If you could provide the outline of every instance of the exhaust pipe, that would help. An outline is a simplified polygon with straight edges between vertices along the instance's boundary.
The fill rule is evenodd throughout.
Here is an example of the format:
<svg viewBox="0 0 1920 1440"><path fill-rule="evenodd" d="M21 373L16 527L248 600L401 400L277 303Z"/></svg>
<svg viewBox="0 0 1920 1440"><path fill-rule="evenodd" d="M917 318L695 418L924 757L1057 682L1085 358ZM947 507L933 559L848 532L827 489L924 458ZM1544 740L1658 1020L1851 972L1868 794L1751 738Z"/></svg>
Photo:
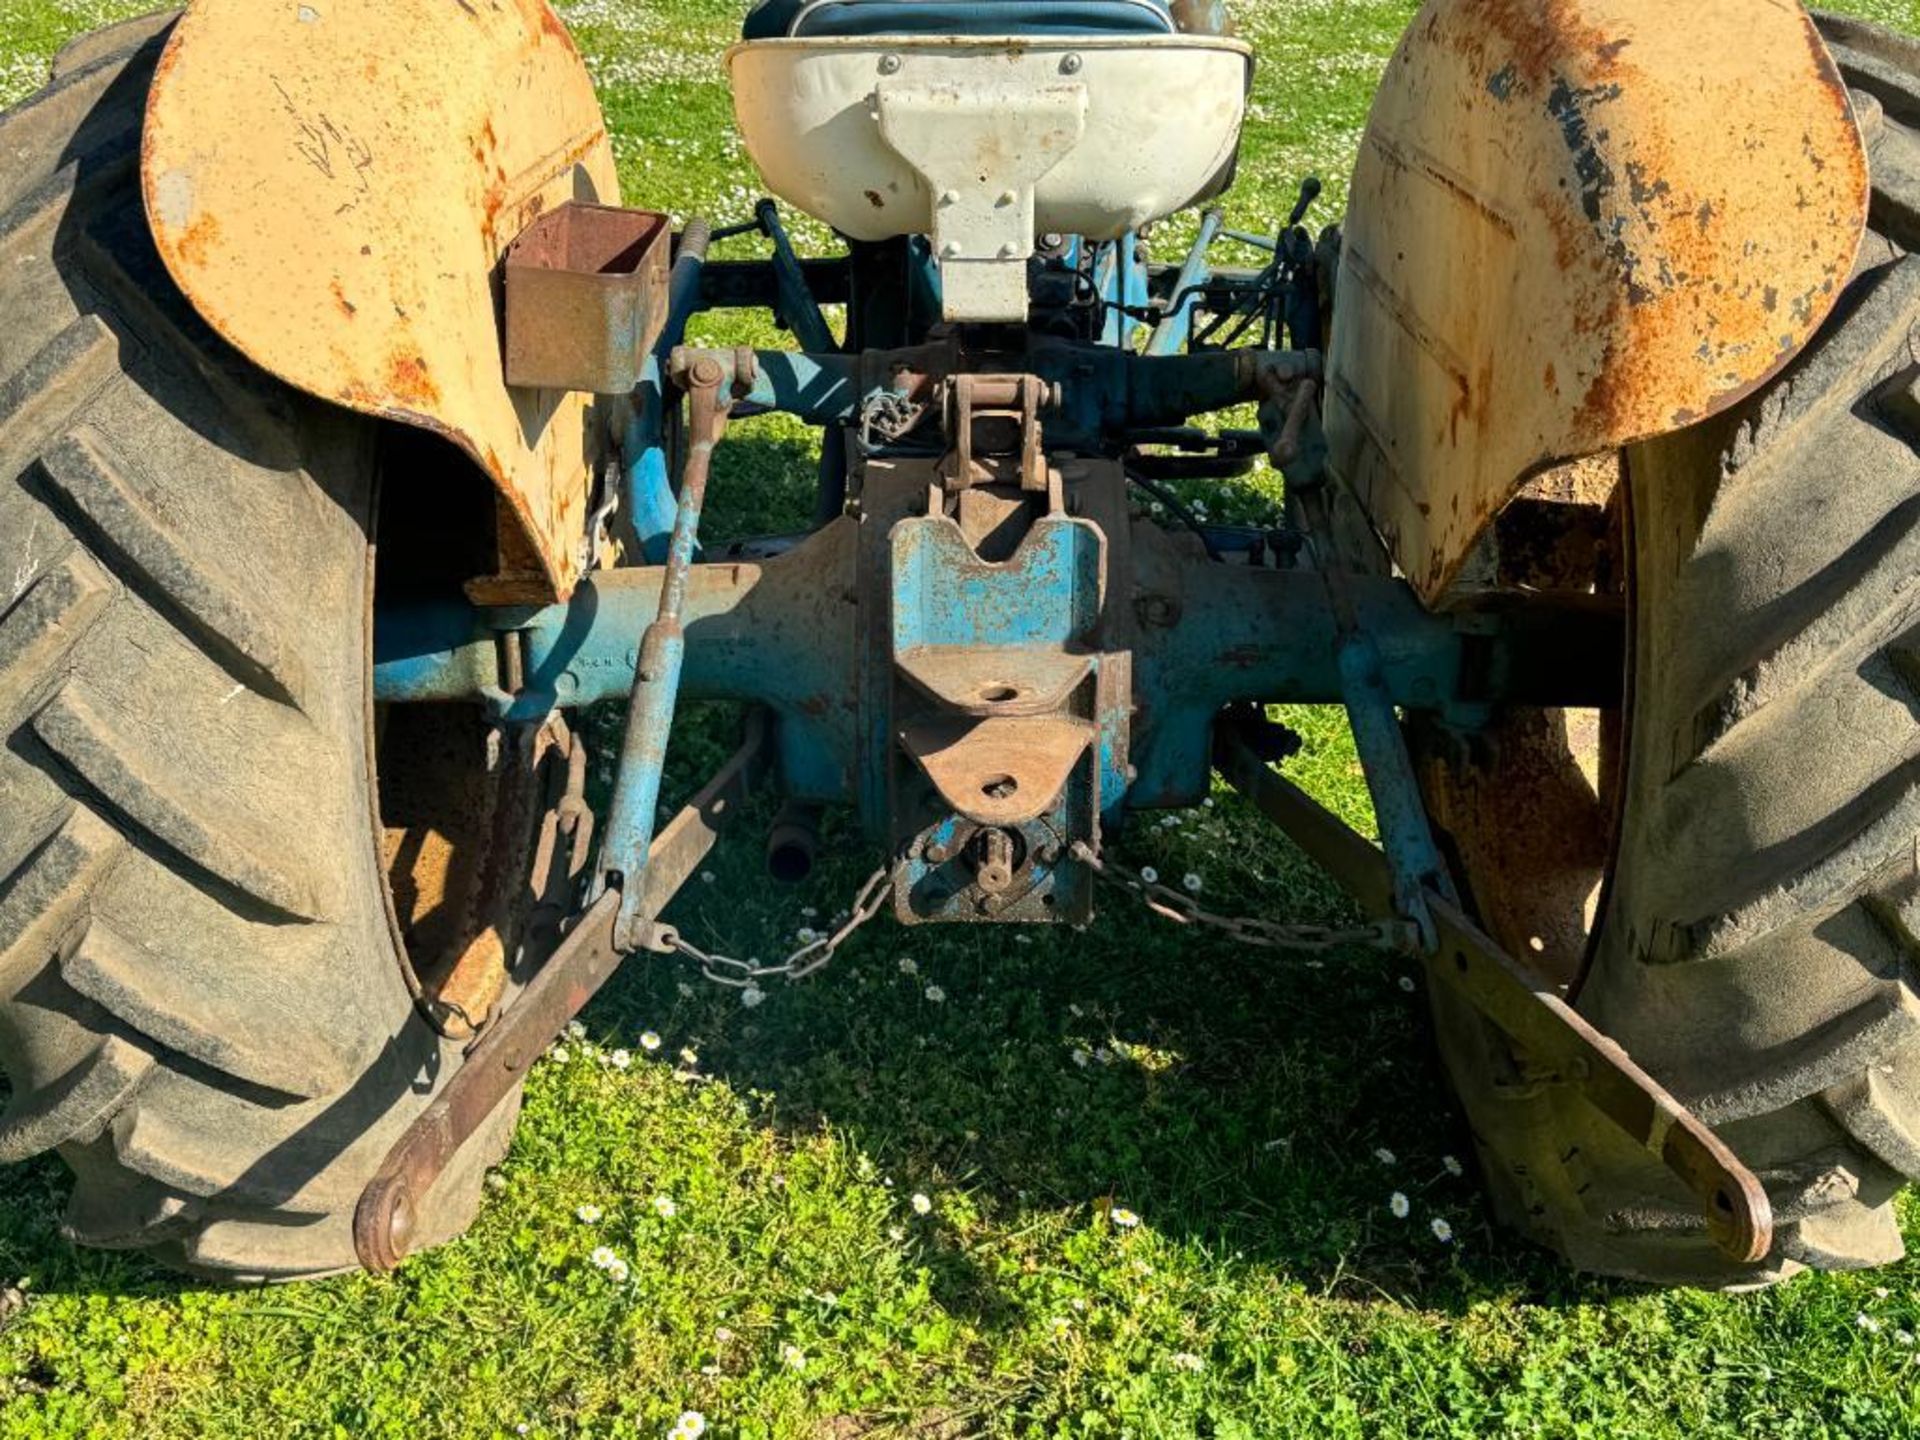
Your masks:
<svg viewBox="0 0 1920 1440"><path fill-rule="evenodd" d="M789 884L799 883L812 872L819 845L820 806L802 801L789 800L782 805L768 834L765 854L767 871L773 879Z"/></svg>

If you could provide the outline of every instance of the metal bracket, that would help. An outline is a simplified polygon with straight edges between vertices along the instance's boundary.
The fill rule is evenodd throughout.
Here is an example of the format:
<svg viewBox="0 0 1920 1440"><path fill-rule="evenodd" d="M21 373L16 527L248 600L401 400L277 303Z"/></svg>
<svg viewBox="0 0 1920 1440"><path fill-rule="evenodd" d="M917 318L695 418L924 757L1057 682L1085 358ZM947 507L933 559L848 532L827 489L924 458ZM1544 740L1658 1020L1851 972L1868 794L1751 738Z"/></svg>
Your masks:
<svg viewBox="0 0 1920 1440"><path fill-rule="evenodd" d="M951 376L943 385L944 425L951 447L941 467L943 486L950 494L980 484L1018 482L1023 493L1048 493L1050 480L1040 416L1042 408L1058 408L1060 389L1031 374L1004 375L967 373Z"/></svg>
<svg viewBox="0 0 1920 1440"><path fill-rule="evenodd" d="M1083 82L981 84L962 87L901 78L879 83L874 102L881 136L919 175L935 198L932 240L941 270L944 318L953 321L1026 321L1029 304L1027 261L1034 251L1036 186L1079 144L1086 131L1088 92Z"/></svg>
<svg viewBox="0 0 1920 1440"><path fill-rule="evenodd" d="M1632 1060L1625 1050L1582 1017L1545 978L1509 956L1448 898L1431 892L1424 898L1437 928L1438 947L1421 951L1430 979L1455 991L1522 1049L1533 1071L1556 1076L1662 1163L1700 1200L1710 1234L1722 1252L1740 1264L1758 1262L1771 1250L1773 1222L1769 1198L1757 1178L1707 1126ZM1386 856L1331 813L1268 767L1239 728L1221 728L1215 762L1224 777L1342 885L1363 908L1379 915L1397 910L1396 878Z"/></svg>

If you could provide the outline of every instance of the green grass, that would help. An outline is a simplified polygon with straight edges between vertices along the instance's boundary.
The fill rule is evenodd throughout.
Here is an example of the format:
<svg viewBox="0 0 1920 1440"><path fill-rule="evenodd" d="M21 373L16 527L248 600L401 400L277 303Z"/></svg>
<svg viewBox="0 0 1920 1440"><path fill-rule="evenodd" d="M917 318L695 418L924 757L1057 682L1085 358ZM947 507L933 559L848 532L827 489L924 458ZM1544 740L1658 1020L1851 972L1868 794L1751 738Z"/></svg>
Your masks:
<svg viewBox="0 0 1920 1440"><path fill-rule="evenodd" d="M1472 1183L1446 1166L1468 1152L1399 963L1351 952L1315 964L1247 953L1115 904L1087 931L1038 936L868 927L821 978L748 1007L676 962L635 960L584 1015L585 1032L534 1070L518 1136L471 1235L384 1280L355 1277L272 1291L210 1291L134 1258L71 1250L54 1229L69 1181L52 1159L0 1174L0 1436L615 1436L664 1434L684 1408L704 1412L715 1435L846 1440L856 1436L1894 1436L1920 1431L1916 1264L1729 1299L1581 1281L1486 1223ZM734 220L757 194L730 125L720 62L736 7L707 0L583 0L566 8L602 86L629 201ZM1234 216L1249 229L1271 226L1308 169L1328 179L1331 218L1376 75L1413 6L1398 0L1243 0L1237 11L1263 58ZM1226 795L1173 825L1136 824L1127 849L1169 875L1199 874L1209 904L1310 921L1349 917L1331 886ZM844 904L870 863L843 830L838 857L797 893L766 886L751 837L726 846L679 904L677 922L703 945L768 958ZM716 523L742 531L788 524L806 501L807 434L763 421L731 440L717 480ZM141 4L0 0L0 103L29 92L62 39ZM1292 768L1324 799L1366 824L1366 797L1345 730L1324 712L1298 712L1309 747ZM690 714L673 762L681 788L724 752L726 716ZM1270 494L1212 493L1219 514L1259 514ZM630 1267L623 1282L591 1262L603 1245ZM1909 5L1857 6L1920 30ZM732 342L765 333L712 321L708 336ZM1412 1197L1406 1222L1387 1209L1394 1190ZM613 716L593 725L604 756Z"/></svg>

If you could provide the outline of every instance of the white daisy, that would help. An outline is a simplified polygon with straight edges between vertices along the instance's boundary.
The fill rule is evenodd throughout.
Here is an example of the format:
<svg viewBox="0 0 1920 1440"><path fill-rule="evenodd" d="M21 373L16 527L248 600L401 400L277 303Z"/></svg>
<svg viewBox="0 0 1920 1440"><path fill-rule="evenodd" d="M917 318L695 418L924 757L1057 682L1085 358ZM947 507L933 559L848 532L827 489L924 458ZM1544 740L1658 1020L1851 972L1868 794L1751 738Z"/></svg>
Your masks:
<svg viewBox="0 0 1920 1440"><path fill-rule="evenodd" d="M657 1214L664 1218L673 1218L677 1213L677 1205L671 1196L661 1195L653 1198L652 1205Z"/></svg>
<svg viewBox="0 0 1920 1440"><path fill-rule="evenodd" d="M1855 1323L1862 1329L1871 1334L1878 1334L1882 1328L1882 1322L1878 1319L1868 1315L1864 1312L1858 1312L1855 1318Z"/></svg>
<svg viewBox="0 0 1920 1440"><path fill-rule="evenodd" d="M897 962L900 973L907 975L916 975L918 971L917 962L909 957L901 957Z"/></svg>
<svg viewBox="0 0 1920 1440"><path fill-rule="evenodd" d="M1203 889L1202 877L1196 872L1190 872L1183 877L1183 886L1188 892L1197 894Z"/></svg>
<svg viewBox="0 0 1920 1440"><path fill-rule="evenodd" d="M1071 1052L1070 1057L1075 1065L1081 1068L1086 1068L1091 1062L1091 1054L1085 1048L1075 1047Z"/></svg>
<svg viewBox="0 0 1920 1440"><path fill-rule="evenodd" d="M1204 1370L1205 1366L1204 1360L1197 1355L1186 1352L1176 1353L1171 1358L1171 1363L1174 1368L1194 1373Z"/></svg>
<svg viewBox="0 0 1920 1440"><path fill-rule="evenodd" d="M1409 1199L1403 1192L1396 1191L1391 1194L1388 1204L1388 1208L1394 1217L1405 1220L1410 1215L1411 1207Z"/></svg>
<svg viewBox="0 0 1920 1440"><path fill-rule="evenodd" d="M1150 885L1159 883L1159 873L1155 867L1149 865L1141 867L1139 874L1142 881Z"/></svg>
<svg viewBox="0 0 1920 1440"><path fill-rule="evenodd" d="M938 1004L945 1002L946 994L942 987L935 985L928 985L924 992L925 998L930 1002Z"/></svg>
<svg viewBox="0 0 1920 1440"><path fill-rule="evenodd" d="M706 1418L701 1412L694 1410L686 1410L679 1416L671 1433L673 1440L698 1440L705 1432L707 1428Z"/></svg>
<svg viewBox="0 0 1920 1440"><path fill-rule="evenodd" d="M1453 1238L1453 1232L1449 1222L1441 1217L1434 1217L1430 1223L1430 1229L1436 1239L1442 1243L1450 1243Z"/></svg>
<svg viewBox="0 0 1920 1440"><path fill-rule="evenodd" d="M1443 1167L1449 1175L1457 1178L1463 1176L1464 1168L1460 1160L1452 1155L1444 1155L1442 1159Z"/></svg>
<svg viewBox="0 0 1920 1440"><path fill-rule="evenodd" d="M924 1216L930 1213L933 1207L930 1197L923 1193L916 1192L911 1198L910 1203L912 1208L916 1214Z"/></svg>
<svg viewBox="0 0 1920 1440"><path fill-rule="evenodd" d="M607 1267L608 1276L616 1283L623 1284L628 1280L630 1272L626 1261L617 1257Z"/></svg>
<svg viewBox="0 0 1920 1440"><path fill-rule="evenodd" d="M699 1058L698 1054L692 1047L683 1047L679 1052L679 1058L683 1065L690 1067L697 1066Z"/></svg>
<svg viewBox="0 0 1920 1440"><path fill-rule="evenodd" d="M766 998L765 993L756 986L751 985L741 990L741 1002L745 1008L754 1008L760 1005Z"/></svg>
<svg viewBox="0 0 1920 1440"><path fill-rule="evenodd" d="M1111 1209L1109 1217L1114 1225L1123 1229L1129 1229L1137 1227L1140 1223L1140 1217L1134 1212L1127 1208L1115 1206Z"/></svg>
<svg viewBox="0 0 1920 1440"><path fill-rule="evenodd" d="M604 1270L609 1268L613 1264L617 1257L614 1251L609 1247L603 1245L595 1248L591 1253L590 1262L596 1268Z"/></svg>
<svg viewBox="0 0 1920 1440"><path fill-rule="evenodd" d="M641 1034L638 1042L641 1048L649 1053L658 1052L662 1043L660 1036L655 1032L649 1030Z"/></svg>
<svg viewBox="0 0 1920 1440"><path fill-rule="evenodd" d="M566 1027L566 1032L569 1037L577 1040L585 1037L586 1028L581 1020L573 1019Z"/></svg>
<svg viewBox="0 0 1920 1440"><path fill-rule="evenodd" d="M589 1203L584 1203L577 1207L575 1214L578 1221L590 1225L596 1224L601 1220L603 1213L599 1206Z"/></svg>
<svg viewBox="0 0 1920 1440"><path fill-rule="evenodd" d="M790 1343L783 1343L779 1350L779 1358L782 1364L794 1370L803 1370L807 1363L807 1357L803 1350Z"/></svg>
<svg viewBox="0 0 1920 1440"><path fill-rule="evenodd" d="M1397 1162L1397 1157L1391 1150L1381 1146L1373 1152L1376 1159L1383 1166L1394 1166Z"/></svg>
<svg viewBox="0 0 1920 1440"><path fill-rule="evenodd" d="M820 938L815 930L811 927L803 926L796 931L796 938L802 944L810 944Z"/></svg>
<svg viewBox="0 0 1920 1440"><path fill-rule="evenodd" d="M566 1064L570 1058L570 1053L567 1047L563 1045L555 1045L550 1052L550 1059L557 1064Z"/></svg>
<svg viewBox="0 0 1920 1440"><path fill-rule="evenodd" d="M629 1052L623 1048L611 1052L607 1058L610 1065L617 1070L626 1070L631 1065L631 1057Z"/></svg>

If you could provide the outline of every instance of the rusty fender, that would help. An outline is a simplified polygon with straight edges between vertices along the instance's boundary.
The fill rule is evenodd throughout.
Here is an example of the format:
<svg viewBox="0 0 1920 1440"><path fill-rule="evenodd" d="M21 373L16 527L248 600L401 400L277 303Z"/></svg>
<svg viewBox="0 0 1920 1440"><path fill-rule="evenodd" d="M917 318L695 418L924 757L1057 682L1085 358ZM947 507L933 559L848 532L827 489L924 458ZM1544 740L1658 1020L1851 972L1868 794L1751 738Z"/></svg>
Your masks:
<svg viewBox="0 0 1920 1440"><path fill-rule="evenodd" d="M1352 187L1329 352L1326 416L1333 468L1357 493L1403 571L1430 602L1450 583L1480 533L1528 476L1550 464L1678 429L1733 403L1777 372L1812 335L1847 281L1867 219L1867 162L1846 91L1824 45L1798 4L1753 0L1428 0L1395 53L1369 119Z"/></svg>
<svg viewBox="0 0 1920 1440"><path fill-rule="evenodd" d="M498 487L505 568L519 570L529 598L562 598L575 582L589 487L585 396L505 386L493 279L502 253L532 218L569 199L618 203L611 149L590 78L567 32L544 0L294 0L192 0L165 50L148 100L142 162L145 210L168 271L208 323L255 363L299 389L358 411L429 429L454 442ZM418 474L389 481L432 483Z"/></svg>

